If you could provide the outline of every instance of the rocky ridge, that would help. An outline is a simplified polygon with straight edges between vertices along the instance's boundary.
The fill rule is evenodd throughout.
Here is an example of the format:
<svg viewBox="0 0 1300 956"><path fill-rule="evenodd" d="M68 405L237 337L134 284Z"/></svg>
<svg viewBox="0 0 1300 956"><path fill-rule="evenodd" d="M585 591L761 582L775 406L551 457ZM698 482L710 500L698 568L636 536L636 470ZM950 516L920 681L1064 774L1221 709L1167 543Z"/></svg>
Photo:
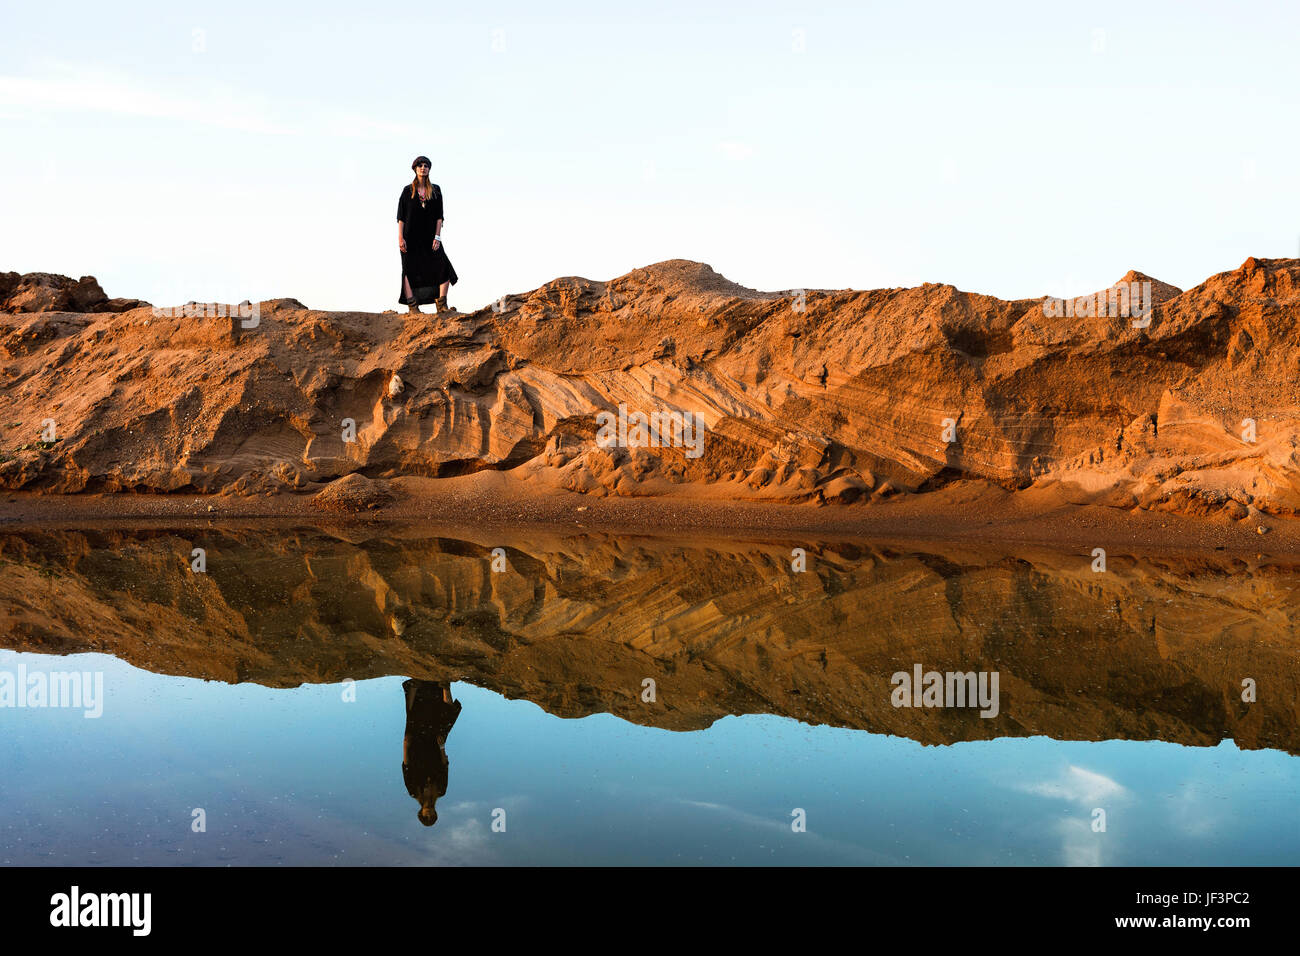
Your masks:
<svg viewBox="0 0 1300 956"><path fill-rule="evenodd" d="M1057 489L1061 503L1086 502L1244 518L1299 509L1300 260L1253 258L1184 292L1133 271L1116 284L1152 282L1150 315L1109 314L1105 289L1089 314L1053 315L1042 298L1009 301L934 284L905 289L755 291L730 282L702 263L670 259L604 282L565 276L471 314L443 317L313 310L290 298L256 303L257 320L240 319L236 308L158 311L102 295L92 277L73 283L6 274L0 297L0 487L66 494L82 492L315 493L348 474L380 481L501 469L537 488L551 487L597 495L691 495L750 501L861 503L965 481ZM636 413L687 416L701 429L698 456L676 432L661 446L637 447ZM600 414L621 408L633 422L625 442L600 442Z"/></svg>

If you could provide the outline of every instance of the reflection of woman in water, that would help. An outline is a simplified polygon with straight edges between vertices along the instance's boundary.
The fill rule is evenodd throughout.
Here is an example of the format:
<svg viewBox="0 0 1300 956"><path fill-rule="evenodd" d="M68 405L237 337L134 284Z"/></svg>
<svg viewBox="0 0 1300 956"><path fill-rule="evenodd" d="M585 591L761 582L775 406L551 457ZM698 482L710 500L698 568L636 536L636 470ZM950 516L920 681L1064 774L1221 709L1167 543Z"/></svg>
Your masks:
<svg viewBox="0 0 1300 956"><path fill-rule="evenodd" d="M404 781L410 795L420 803L418 817L424 825L431 826L437 821L436 800L445 794L448 786L448 760L445 750L446 739L462 708L461 702L452 700L449 688L438 682L409 679L403 683L407 713L402 766Z"/></svg>

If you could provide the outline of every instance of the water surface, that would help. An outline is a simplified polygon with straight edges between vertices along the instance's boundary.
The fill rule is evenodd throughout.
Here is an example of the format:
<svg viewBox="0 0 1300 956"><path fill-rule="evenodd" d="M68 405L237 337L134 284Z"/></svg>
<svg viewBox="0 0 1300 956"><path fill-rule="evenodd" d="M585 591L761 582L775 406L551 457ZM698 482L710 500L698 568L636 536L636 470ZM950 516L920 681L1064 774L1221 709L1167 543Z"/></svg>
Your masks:
<svg viewBox="0 0 1300 956"><path fill-rule="evenodd" d="M89 720L76 708L0 708L0 863L423 863L1256 864L1300 861L1296 638L1292 623L1300 569L1262 560L1112 555L1106 574L1092 573L1090 555L1064 552L1011 555L875 543L679 541L594 535L508 540L352 529L265 531L210 528L177 531L12 533L0 536L0 673L102 672L103 715ZM890 676L914 668L999 673L999 714L983 719L975 709L894 707ZM191 571L193 547L206 550L207 572ZM1256 681L1258 700L1241 701L1244 678ZM193 832L194 809L203 808L207 832ZM807 819L804 833L791 829L796 808ZM803 547L807 571L790 568Z"/></svg>

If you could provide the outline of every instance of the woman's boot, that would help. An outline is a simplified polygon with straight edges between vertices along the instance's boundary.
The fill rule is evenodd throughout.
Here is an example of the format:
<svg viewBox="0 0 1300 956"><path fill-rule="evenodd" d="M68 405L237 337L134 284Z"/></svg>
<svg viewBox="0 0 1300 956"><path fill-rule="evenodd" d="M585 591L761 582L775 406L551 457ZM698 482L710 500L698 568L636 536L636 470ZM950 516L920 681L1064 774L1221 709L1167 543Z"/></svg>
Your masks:
<svg viewBox="0 0 1300 956"><path fill-rule="evenodd" d="M410 304L408 307L408 314L422 314L420 309L418 305L414 304Z"/></svg>
<svg viewBox="0 0 1300 956"><path fill-rule="evenodd" d="M439 313L450 311L450 307L448 306L446 296L438 296L435 301L436 312Z"/></svg>

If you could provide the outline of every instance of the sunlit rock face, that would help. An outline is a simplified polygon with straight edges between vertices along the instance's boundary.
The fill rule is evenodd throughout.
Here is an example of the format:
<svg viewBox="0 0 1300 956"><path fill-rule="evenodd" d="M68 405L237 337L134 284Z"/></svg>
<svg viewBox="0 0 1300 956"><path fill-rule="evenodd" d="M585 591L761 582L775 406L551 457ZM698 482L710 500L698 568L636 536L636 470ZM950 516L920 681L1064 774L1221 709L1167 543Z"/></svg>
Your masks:
<svg viewBox="0 0 1300 956"><path fill-rule="evenodd" d="M30 298L59 284L11 284L0 328L0 487L49 491L315 492L351 472L378 480L504 469L534 486L603 495L704 494L723 499L855 503L979 478L1009 489L1054 488L1059 500L1243 517L1259 512L1294 513L1300 500L1297 473L1300 261L1252 259L1185 292L1132 271L1110 290L1073 299L1004 300L932 284L910 289L758 292L731 283L702 263L671 259L607 281L564 277L466 316L315 311L290 298L237 307L103 310L103 301L72 311L22 311L30 307L73 309L79 300ZM642 429L655 415L700 426L697 444L674 428ZM631 422L602 442L600 414L620 411Z"/></svg>

